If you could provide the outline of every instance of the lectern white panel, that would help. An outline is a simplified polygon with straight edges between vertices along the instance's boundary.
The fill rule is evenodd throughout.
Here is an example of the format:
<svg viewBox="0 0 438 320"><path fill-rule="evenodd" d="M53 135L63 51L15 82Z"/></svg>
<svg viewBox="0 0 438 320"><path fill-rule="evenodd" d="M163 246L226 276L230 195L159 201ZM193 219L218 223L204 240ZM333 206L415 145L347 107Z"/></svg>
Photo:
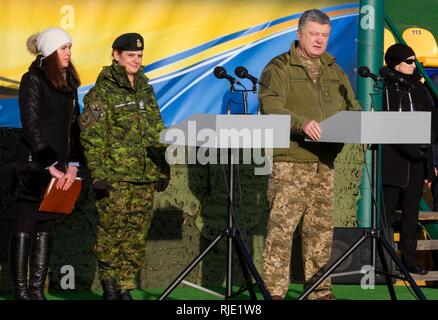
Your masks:
<svg viewBox="0 0 438 320"><path fill-rule="evenodd" d="M241 148L245 149L254 148L289 148L290 136L290 115L226 115L200 114L193 116L170 128L163 130L160 134L160 142L164 144L182 145L212 148Z"/></svg>
<svg viewBox="0 0 438 320"><path fill-rule="evenodd" d="M322 130L322 137L318 142L364 143L362 144L395 144L399 143L412 144L430 143L431 127L431 112L388 112L384 111L366 112L342 111L319 123Z"/></svg>

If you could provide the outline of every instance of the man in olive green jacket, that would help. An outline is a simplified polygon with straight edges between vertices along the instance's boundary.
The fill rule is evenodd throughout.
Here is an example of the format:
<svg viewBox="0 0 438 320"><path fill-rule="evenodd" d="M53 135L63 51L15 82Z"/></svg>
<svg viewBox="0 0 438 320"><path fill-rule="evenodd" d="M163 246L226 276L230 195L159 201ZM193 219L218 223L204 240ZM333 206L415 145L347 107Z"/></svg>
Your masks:
<svg viewBox="0 0 438 320"><path fill-rule="evenodd" d="M319 122L343 110L361 110L360 105L356 100L348 78L336 62L335 58L325 52L331 29L331 23L328 15L316 9L304 12L299 21L298 32L298 42L293 42L290 51L276 57L270 61L263 71L260 81L265 85L260 88L259 101L263 112L267 114L291 114L291 122L290 149L275 149L273 170L268 185L268 199L270 203L270 214L264 252L263 275L268 289L274 299L283 299L287 293L290 279L289 275L293 233L301 220L302 251L306 288L319 277L330 258L333 233L333 184L334 178L333 163L342 146L338 144L308 142L305 138L316 141L322 136ZM309 299L333 299L330 280L328 279L309 295Z"/></svg>

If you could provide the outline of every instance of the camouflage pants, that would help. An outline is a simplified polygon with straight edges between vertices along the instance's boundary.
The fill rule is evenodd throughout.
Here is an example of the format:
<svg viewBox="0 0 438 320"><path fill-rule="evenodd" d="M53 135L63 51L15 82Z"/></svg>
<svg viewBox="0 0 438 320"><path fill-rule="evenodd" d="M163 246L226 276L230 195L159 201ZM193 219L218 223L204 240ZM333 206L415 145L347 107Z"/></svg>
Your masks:
<svg viewBox="0 0 438 320"><path fill-rule="evenodd" d="M315 278L319 276L328 262L330 257L333 234L333 193L334 171L322 163L305 163L275 162L268 186L268 199L271 207L264 252L263 275L266 285L271 294L284 297L288 291L290 275L290 263L292 252L293 233L303 218L301 232L302 244L302 253L304 265L305 281L305 287L309 286ZM309 299L316 299L332 292L330 279L326 279L309 297Z"/></svg>
<svg viewBox="0 0 438 320"><path fill-rule="evenodd" d="M98 263L98 272L100 280L107 279L115 279L120 289L132 289L136 287L136 279L137 273L143 268L145 256L147 233L153 217L153 201L155 184L137 185L122 183L113 184L109 196L96 202L97 209L99 216L99 222L97 228L97 235L96 252Z"/></svg>

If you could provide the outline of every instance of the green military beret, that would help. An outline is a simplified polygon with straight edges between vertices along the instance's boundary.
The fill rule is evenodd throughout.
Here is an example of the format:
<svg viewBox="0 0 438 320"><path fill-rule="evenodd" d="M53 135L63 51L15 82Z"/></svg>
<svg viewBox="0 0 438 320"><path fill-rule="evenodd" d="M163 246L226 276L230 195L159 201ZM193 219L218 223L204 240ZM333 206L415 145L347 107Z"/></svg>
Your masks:
<svg viewBox="0 0 438 320"><path fill-rule="evenodd" d="M126 33L119 36L115 39L113 43L112 48L115 49L122 51L134 51L143 50L144 48L144 42L143 38L140 34L136 33Z"/></svg>

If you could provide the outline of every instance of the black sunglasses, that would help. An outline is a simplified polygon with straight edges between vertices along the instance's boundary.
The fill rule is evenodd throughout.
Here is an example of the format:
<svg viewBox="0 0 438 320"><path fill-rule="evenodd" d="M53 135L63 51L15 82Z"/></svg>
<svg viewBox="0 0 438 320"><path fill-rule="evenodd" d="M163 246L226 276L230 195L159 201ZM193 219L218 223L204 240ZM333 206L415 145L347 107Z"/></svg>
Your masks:
<svg viewBox="0 0 438 320"><path fill-rule="evenodd" d="M407 64L411 64L415 62L417 60L415 59L407 59L402 62L405 62Z"/></svg>

